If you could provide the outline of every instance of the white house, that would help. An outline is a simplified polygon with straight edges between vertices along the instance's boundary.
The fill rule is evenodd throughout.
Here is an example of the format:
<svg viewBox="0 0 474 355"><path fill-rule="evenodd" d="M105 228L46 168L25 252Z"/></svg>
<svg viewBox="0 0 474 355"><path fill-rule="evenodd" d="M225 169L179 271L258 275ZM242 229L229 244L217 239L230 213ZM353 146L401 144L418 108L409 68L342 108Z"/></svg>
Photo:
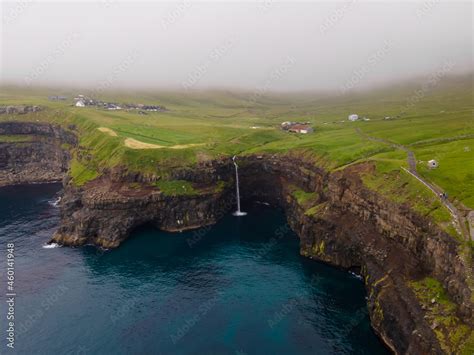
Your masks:
<svg viewBox="0 0 474 355"><path fill-rule="evenodd" d="M306 124L294 124L287 130L290 132L295 133L299 133L304 134L311 133L314 131L313 128Z"/></svg>
<svg viewBox="0 0 474 355"><path fill-rule="evenodd" d="M437 161L435 160L429 160L428 163L428 167L432 169L435 168L437 168L439 165Z"/></svg>
<svg viewBox="0 0 474 355"><path fill-rule="evenodd" d="M85 104L83 100L78 100L75 105L77 107L85 107Z"/></svg>
<svg viewBox="0 0 474 355"><path fill-rule="evenodd" d="M113 104L108 104L107 107L108 110L121 110L122 108L120 106Z"/></svg>
<svg viewBox="0 0 474 355"><path fill-rule="evenodd" d="M291 126L292 122L286 121L281 123L281 128L285 130L289 128Z"/></svg>
<svg viewBox="0 0 474 355"><path fill-rule="evenodd" d="M348 116L348 120L351 121L357 121L359 117L358 116L357 114L351 114Z"/></svg>

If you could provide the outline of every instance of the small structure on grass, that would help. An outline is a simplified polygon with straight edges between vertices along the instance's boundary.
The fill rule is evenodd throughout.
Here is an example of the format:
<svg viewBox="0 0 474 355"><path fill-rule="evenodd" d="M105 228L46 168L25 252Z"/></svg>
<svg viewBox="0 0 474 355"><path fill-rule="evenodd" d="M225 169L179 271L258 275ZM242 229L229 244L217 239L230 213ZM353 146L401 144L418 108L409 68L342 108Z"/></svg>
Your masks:
<svg viewBox="0 0 474 355"><path fill-rule="evenodd" d="M305 123L297 122L291 122L287 121L282 123L281 124L281 128L282 130L294 133L298 133L303 134L311 133L315 130L310 126L309 122L303 122Z"/></svg>
<svg viewBox="0 0 474 355"><path fill-rule="evenodd" d="M431 160L429 160L427 166L428 164L428 168L433 169L438 167L439 165L438 161L437 161L433 159Z"/></svg>
<svg viewBox="0 0 474 355"><path fill-rule="evenodd" d="M359 118L360 117L356 114L351 114L348 116L348 120L351 121L357 121Z"/></svg>
<svg viewBox="0 0 474 355"><path fill-rule="evenodd" d="M129 110L129 111L136 110L152 112L165 112L169 110L164 106L160 105L146 105L142 104L126 103L127 104L123 104L124 109Z"/></svg>

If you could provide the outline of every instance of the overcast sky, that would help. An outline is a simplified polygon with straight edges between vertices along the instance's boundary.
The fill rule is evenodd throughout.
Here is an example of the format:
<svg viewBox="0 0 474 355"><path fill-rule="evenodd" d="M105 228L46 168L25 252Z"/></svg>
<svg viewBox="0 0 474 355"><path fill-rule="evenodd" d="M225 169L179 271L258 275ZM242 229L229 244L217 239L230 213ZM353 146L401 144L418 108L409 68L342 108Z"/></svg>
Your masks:
<svg viewBox="0 0 474 355"><path fill-rule="evenodd" d="M472 70L472 3L448 1L382 2L345 1L337 2L282 2L268 1L221 3L185 1L167 2L124 2L104 0L86 3L26 1L2 3L1 64L1 79L3 83L16 82L23 85L48 84L86 85L94 88L143 87L197 89L213 87L233 87L254 90L346 90L421 75L428 75L449 63L453 72Z"/></svg>

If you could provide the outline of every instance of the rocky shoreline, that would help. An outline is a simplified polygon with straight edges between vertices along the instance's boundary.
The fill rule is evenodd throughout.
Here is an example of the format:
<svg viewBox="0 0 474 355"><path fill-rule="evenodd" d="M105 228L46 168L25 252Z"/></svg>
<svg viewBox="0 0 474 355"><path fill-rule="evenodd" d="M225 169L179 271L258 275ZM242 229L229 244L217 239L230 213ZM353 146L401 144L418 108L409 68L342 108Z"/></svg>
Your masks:
<svg viewBox="0 0 474 355"><path fill-rule="evenodd" d="M371 169L371 165L360 165L330 174L295 159L274 157L258 159L251 159L242 178L242 186L260 186L270 176L276 176L280 183L280 203L284 208L290 225L300 237L300 253L304 256L348 269L356 269L363 275L367 291L369 311L373 327L388 346L396 353L404 354L443 353L436 336L418 300L408 285L408 281L429 276L438 279L459 307L458 311L465 322L472 327L474 308L471 299L472 293L467 282L468 266L459 258L457 242L426 219L419 216L406 207L390 202L364 187L360 179L361 169ZM308 192L316 191L319 204L314 210L306 210L290 191L293 184Z"/></svg>
<svg viewBox="0 0 474 355"><path fill-rule="evenodd" d="M429 220L411 211L408 207L391 202L363 186L359 173L372 169L371 164L359 164L341 171L329 173L293 156L253 155L239 158L241 196L245 199L264 201L284 209L290 226L300 237L300 255L347 269L356 270L363 276L367 291L370 318L374 329L395 354L446 354L437 336L436 327L427 317L425 310L408 283L428 276L438 280L456 305L456 315L469 327L473 328L474 308L468 277L472 271L459 256L459 243ZM58 127L9 126L4 124L0 126L0 134L33 134L40 136L54 137L54 143L36 142L23 146L13 143L0 143L0 183L33 182L64 177L64 193L61 203L61 224L51 241L73 246L91 244L108 248L118 247L136 227L148 223L167 231L180 231L214 224L234 207L234 170L230 159L210 161L197 166L174 171L173 179L189 181L196 186L195 193L169 197L151 183L153 178L119 169L110 172L80 188L73 185L66 175L69 153L61 149L61 143L75 144L76 140ZM308 209L305 202L295 196L295 190L311 196L314 207ZM23 157L29 154L32 159L16 162L10 157ZM26 153L36 149L42 152L37 155ZM219 181L228 183L216 189ZM47 174L51 169L44 164L51 164L53 174Z"/></svg>

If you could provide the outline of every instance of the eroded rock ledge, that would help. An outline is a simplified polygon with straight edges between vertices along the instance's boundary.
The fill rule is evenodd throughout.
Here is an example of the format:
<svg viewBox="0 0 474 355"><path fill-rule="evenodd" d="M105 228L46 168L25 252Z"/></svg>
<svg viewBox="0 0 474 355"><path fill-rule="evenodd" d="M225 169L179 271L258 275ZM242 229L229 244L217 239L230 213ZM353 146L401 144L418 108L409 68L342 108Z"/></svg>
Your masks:
<svg viewBox="0 0 474 355"><path fill-rule="evenodd" d="M0 115L5 114L24 114L41 111L43 107L31 105L21 105L13 106L11 105L7 106L1 105L0 108Z"/></svg>
<svg viewBox="0 0 474 355"><path fill-rule="evenodd" d="M360 180L359 169L370 169L371 165L361 165L330 174L309 164L289 157L267 156L251 156L240 159L241 193L243 198L262 200L282 207L285 211L290 225L300 237L301 255L345 268L357 269L363 275L368 293L368 306L374 329L394 352L402 354L437 354L443 351L422 306L408 284L409 280L415 280L430 276L440 281L456 304L459 317L472 328L473 308L470 289L467 282L468 267L459 257L458 242L424 218L412 212L409 208L388 201L364 187ZM187 169L176 171L174 178L193 181L199 188L196 195L168 197L147 183L147 177L115 172L80 189L67 185L61 211L63 222L52 240L67 245L93 244L104 247L118 247L135 227L145 223L152 223L162 230L177 231L212 224L234 208L233 191L233 167L230 160L209 162L193 170ZM318 206L309 213L290 191L296 187L307 192L316 192ZM223 188L214 189L219 180L232 182Z"/></svg>
<svg viewBox="0 0 474 355"><path fill-rule="evenodd" d="M70 156L68 149L66 145L74 146L77 142L76 136L73 133L69 132L58 126L44 123L20 122L0 122L0 186L27 183L35 183L61 181L67 173Z"/></svg>

